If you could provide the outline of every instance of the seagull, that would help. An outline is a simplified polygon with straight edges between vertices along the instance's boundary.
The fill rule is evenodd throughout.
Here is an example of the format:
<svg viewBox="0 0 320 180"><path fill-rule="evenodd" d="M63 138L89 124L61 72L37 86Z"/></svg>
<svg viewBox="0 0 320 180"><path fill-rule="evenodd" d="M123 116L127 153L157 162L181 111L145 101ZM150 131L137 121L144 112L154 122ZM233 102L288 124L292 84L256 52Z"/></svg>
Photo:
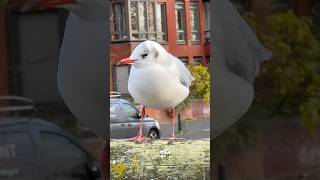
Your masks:
<svg viewBox="0 0 320 180"><path fill-rule="evenodd" d="M101 160L102 172L104 179L107 179L109 171L109 151L108 149L109 143L106 143L108 118L106 113L108 96L106 83L107 81L107 45L108 45L107 38L107 0L28 0L22 10L29 9L63 8L69 10L69 15L66 23L63 41L60 49L60 53L57 76L57 82L59 91L62 98L68 107L78 120L104 140L105 146Z"/></svg>
<svg viewBox="0 0 320 180"><path fill-rule="evenodd" d="M168 109L171 122L171 136L168 140L176 140L174 129L174 108L186 99L189 94L189 89L194 78L182 62L177 58L165 50L158 42L147 40L138 45L131 54L129 58L126 58L119 61L118 65L128 64L132 64L128 81L128 89L135 102L142 105L142 113L140 127L137 136L128 140L139 143L147 139L142 132L143 119L145 114L145 107L168 111Z"/></svg>
<svg viewBox="0 0 320 180"><path fill-rule="evenodd" d="M213 61L212 65L213 79L213 100L212 109L213 113L212 120L212 129L214 137L213 138L217 137L230 127L245 114L253 102L254 94L254 81L259 72L260 67L263 62L270 59L273 54L261 44L254 33L240 15L237 10L229 0L214 0L213 21L214 21L213 42Z"/></svg>

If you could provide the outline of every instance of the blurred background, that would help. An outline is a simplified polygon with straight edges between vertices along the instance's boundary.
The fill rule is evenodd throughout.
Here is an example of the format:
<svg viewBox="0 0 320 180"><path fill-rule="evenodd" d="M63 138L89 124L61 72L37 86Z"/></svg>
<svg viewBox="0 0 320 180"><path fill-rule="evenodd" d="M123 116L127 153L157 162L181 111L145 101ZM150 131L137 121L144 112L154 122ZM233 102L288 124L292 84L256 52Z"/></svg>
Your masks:
<svg viewBox="0 0 320 180"><path fill-rule="evenodd" d="M78 123L60 97L57 87L56 77L59 54L59 49L63 40L65 23L68 15L68 11L61 9L54 9L22 11L21 9L25 4L26 0L1 0L0 19L0 112L1 116L0 127L0 177L24 177L35 178L34 175L39 175L38 179L44 179L49 171L53 178L92 179L97 176L97 163L101 153L101 142L90 130ZM186 64L195 73L205 78L196 80L191 96L179 109L181 119L188 121L189 126L184 122L184 132L189 131L188 138L210 138L209 119L210 109L209 102L210 80L209 71L207 66L210 62L210 5L208 0L190 1L177 1L165 0L149 1L127 0L112 0L110 8L110 22L110 91L115 91L121 93L121 97L132 102L127 89L127 84L130 67L126 66L116 66L117 61L128 56L137 44L147 39L156 41L163 45L167 50ZM167 113L147 108L147 114L159 121L163 136L170 132ZM75 173L79 178L73 177ZM195 125L193 120L198 120ZM19 167L14 166L19 163ZM63 153L67 151L71 153Z"/></svg>
<svg viewBox="0 0 320 180"><path fill-rule="evenodd" d="M319 73L320 51L319 27L320 23L320 1L314 0L254 0L250 1L244 0L232 0L241 14L257 34L262 43L274 53L271 60L264 63L255 84L255 97L253 105L243 118L214 141L216 163L218 179L255 180L274 179L278 180L287 179L293 180L298 179L320 179L320 138L319 119L320 101L319 97L320 79Z"/></svg>
<svg viewBox="0 0 320 180"><path fill-rule="evenodd" d="M287 179L320 179L320 152L319 111L320 105L319 94L320 84L319 73L320 51L319 32L320 24L320 0L231 0L257 34L262 43L273 52L273 58L264 64L255 85L256 93L254 104L245 117L214 141L218 174L216 178L242 180ZM0 138L0 169L0 177L19 175L19 170L7 168L13 158L26 155L35 160L33 166L28 164L20 168L20 176L30 176L40 171L38 180L46 176L42 168L48 168L40 163L43 159L31 156L39 146L43 153L47 147L48 152L63 152L68 147L72 153L66 155L56 154L64 160L54 163L53 167L61 167L67 156L77 155L67 162L85 162L86 168L90 167L90 174L95 174L96 158L100 156L100 143L94 134L77 122L60 98L56 86L56 77L59 49L63 36L67 12L61 9L52 9L44 11L21 12L20 9L25 0L0 0L0 96L14 95L25 97L30 99L13 98L15 100L1 99L1 107L16 105L23 106L23 111L1 113ZM128 56L139 41L150 39L158 41L168 50L188 65L199 65L202 69L195 70L202 74L209 75L206 67L210 62L210 1L178 1L160 0L147 6L132 0L130 6L127 0L113 0L111 8L110 21L111 26L110 83L110 90L121 92L124 96L127 94L126 83L130 67L114 66L117 60ZM208 127L209 118L208 91L208 85L200 91L192 93L192 98L186 102L187 106L181 108L182 118L193 120L206 119L204 126ZM53 170L58 174L78 172L87 178L87 171L77 163L69 165L71 171L66 167ZM163 122L166 118L165 114L149 108L148 114ZM30 125L29 120L35 116L40 120ZM199 125L198 131L209 133L203 126ZM35 132L50 131L49 135ZM151 12L158 17L152 19ZM50 143L45 145L41 138ZM7 132L15 132L14 136ZM54 150L60 147L64 149Z"/></svg>

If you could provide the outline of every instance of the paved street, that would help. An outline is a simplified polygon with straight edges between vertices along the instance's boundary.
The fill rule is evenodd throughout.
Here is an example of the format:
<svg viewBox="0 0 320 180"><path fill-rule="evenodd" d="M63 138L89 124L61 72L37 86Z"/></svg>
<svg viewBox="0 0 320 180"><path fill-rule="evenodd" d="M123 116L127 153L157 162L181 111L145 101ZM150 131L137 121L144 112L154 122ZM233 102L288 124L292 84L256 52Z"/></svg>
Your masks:
<svg viewBox="0 0 320 180"><path fill-rule="evenodd" d="M208 119L204 120L195 120L189 121L191 120L183 121L185 122L184 124L185 128L182 134L177 133L178 127L177 121L175 124L176 134L177 137L189 139L197 139L210 138L210 120ZM160 124L161 132L161 137L169 137L171 132L170 127L170 123L163 123L165 124Z"/></svg>

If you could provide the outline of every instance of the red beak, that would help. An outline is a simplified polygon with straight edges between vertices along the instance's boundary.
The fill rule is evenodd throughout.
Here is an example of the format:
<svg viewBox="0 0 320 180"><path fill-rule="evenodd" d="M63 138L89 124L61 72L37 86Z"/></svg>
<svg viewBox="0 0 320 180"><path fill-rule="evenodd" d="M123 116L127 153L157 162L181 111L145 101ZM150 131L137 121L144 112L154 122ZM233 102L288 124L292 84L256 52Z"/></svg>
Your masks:
<svg viewBox="0 0 320 180"><path fill-rule="evenodd" d="M119 65L125 65L132 64L135 62L129 58L125 58L121 60L116 64Z"/></svg>
<svg viewBox="0 0 320 180"><path fill-rule="evenodd" d="M76 0L41 0L38 6L36 7L39 9L43 9L41 10L45 9L54 8L60 6L71 4L75 4L77 3Z"/></svg>

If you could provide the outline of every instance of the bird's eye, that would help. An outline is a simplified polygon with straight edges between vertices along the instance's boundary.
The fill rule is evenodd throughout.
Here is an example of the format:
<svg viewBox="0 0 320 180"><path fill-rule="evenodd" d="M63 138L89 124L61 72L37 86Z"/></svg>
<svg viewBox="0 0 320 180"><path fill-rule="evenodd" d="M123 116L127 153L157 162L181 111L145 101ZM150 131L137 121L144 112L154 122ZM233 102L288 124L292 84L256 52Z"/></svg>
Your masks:
<svg viewBox="0 0 320 180"><path fill-rule="evenodd" d="M149 52L144 52L142 55L143 58L147 57L149 54Z"/></svg>

